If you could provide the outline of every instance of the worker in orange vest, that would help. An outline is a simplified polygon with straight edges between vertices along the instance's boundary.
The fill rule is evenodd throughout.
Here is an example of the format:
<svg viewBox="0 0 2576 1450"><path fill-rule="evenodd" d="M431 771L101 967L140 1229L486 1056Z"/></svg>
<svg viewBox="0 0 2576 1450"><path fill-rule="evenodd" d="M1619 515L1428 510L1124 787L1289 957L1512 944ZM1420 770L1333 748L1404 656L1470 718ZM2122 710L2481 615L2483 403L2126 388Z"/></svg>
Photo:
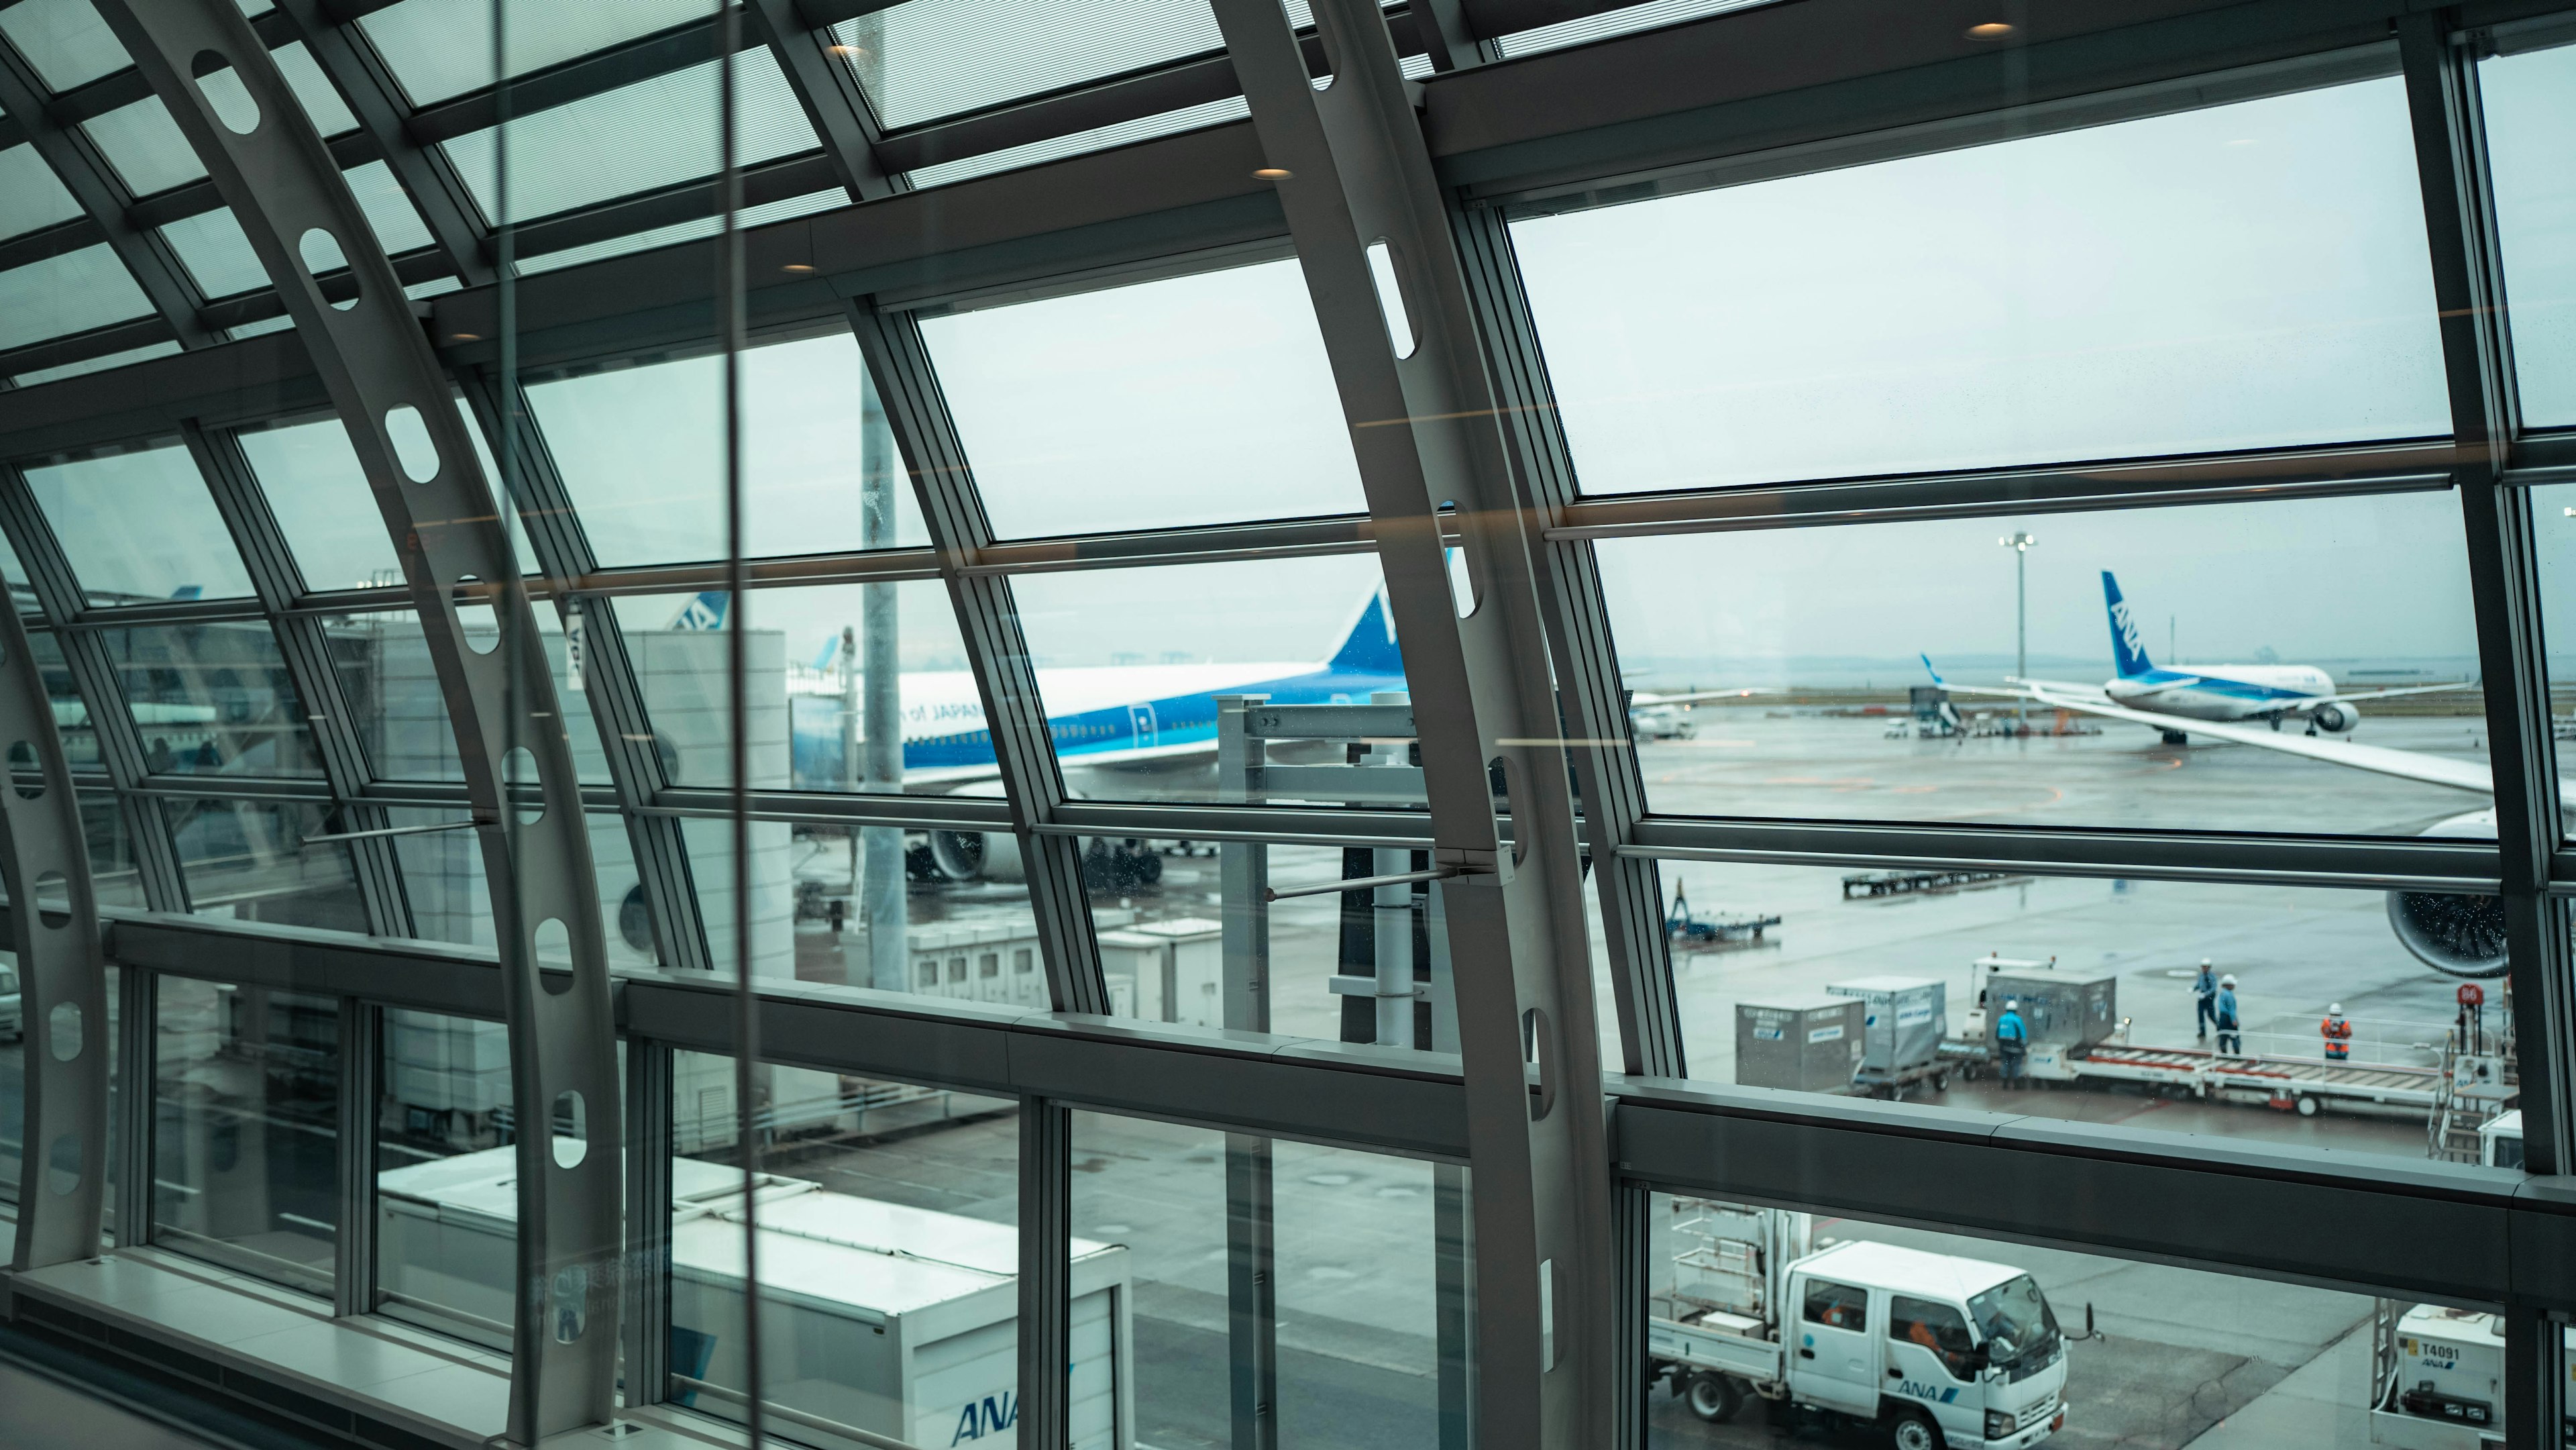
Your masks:
<svg viewBox="0 0 2576 1450"><path fill-rule="evenodd" d="M2324 1048L2324 1058L2331 1062L2341 1062L2349 1059L2352 1028L2340 1003L2331 1004L2321 1026Z"/></svg>

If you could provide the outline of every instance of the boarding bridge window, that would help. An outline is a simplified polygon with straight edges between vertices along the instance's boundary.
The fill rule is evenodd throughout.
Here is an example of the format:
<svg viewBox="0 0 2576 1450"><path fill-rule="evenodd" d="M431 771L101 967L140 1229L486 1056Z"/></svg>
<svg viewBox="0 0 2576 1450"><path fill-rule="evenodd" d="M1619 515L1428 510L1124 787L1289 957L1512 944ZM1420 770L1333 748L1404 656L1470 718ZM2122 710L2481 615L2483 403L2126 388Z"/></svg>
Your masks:
<svg viewBox="0 0 2576 1450"><path fill-rule="evenodd" d="M1630 690L1629 723L1651 808L1662 814L2380 836L2493 837L2490 743L2459 499L2448 490L1624 538L1598 544L1609 623ZM2575 523L2543 507L2544 557ZM1723 608L1697 607L1703 580L1723 580Z"/></svg>
<svg viewBox="0 0 2576 1450"><path fill-rule="evenodd" d="M1823 1280L1810 1280L1806 1286L1802 1315L1806 1322L1829 1328L1858 1332L1866 1327L1868 1290Z"/></svg>
<svg viewBox="0 0 2576 1450"><path fill-rule="evenodd" d="M2433 289L2404 90L2390 53L2385 78L1859 165L1819 158L1808 174L1696 190L1516 222L1512 236L1583 491L1626 493L2449 434Z"/></svg>

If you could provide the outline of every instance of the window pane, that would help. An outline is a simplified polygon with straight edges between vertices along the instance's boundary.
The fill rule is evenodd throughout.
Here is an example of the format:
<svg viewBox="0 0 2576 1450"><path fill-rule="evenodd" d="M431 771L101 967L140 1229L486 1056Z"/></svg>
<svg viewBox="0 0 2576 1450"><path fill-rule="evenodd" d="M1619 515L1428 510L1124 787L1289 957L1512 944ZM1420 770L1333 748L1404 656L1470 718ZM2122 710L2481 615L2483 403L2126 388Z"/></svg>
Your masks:
<svg viewBox="0 0 2576 1450"><path fill-rule="evenodd" d="M345 703L377 775L388 780L462 780L452 726L421 625L413 611L395 610L326 618L325 633ZM554 680L577 776L585 782L610 779L587 690L576 687L567 669L565 637L554 605L541 602L532 611ZM467 622L468 643L491 640L496 626Z"/></svg>
<svg viewBox="0 0 2576 1450"><path fill-rule="evenodd" d="M2537 426L2576 424L2576 186L2567 172L2568 137L2576 131L2576 47L2560 47L2522 54L2494 56L2480 62L2479 81L2511 325L2513 358L2524 420Z"/></svg>
<svg viewBox="0 0 2576 1450"><path fill-rule="evenodd" d="M1017 1104L934 1088L762 1064L755 1075L759 1114L768 1134L758 1218L766 1395L785 1410L920 1445L1010 1435L1016 1422ZM704 1413L740 1419L745 1394L742 1195L734 1064L729 1057L680 1052L673 1065L670 1399ZM1075 1292L1094 1291L1096 1264L1077 1262Z"/></svg>
<svg viewBox="0 0 2576 1450"><path fill-rule="evenodd" d="M2448 434L2435 311L2402 84L2390 79L1518 222L1513 231L1563 417L1586 492L1684 489L1792 479Z"/></svg>
<svg viewBox="0 0 2576 1450"><path fill-rule="evenodd" d="M131 63L125 51L88 0L25 0L0 12L0 30L36 70L48 88L58 93L125 68Z"/></svg>
<svg viewBox="0 0 2576 1450"><path fill-rule="evenodd" d="M25 469L28 486L57 536L91 606L166 600L248 596L253 588L219 512L187 451L173 445Z"/></svg>
<svg viewBox="0 0 2576 1450"><path fill-rule="evenodd" d="M2482 692L2458 501L2447 492L1972 520L1765 530L1602 542L1600 561L1650 802L1657 812L1747 816L1971 821L2393 835L2493 833ZM2028 548L1997 548L1999 536L2035 539Z"/></svg>
<svg viewBox="0 0 2576 1450"><path fill-rule="evenodd" d="M10 349L152 314L152 304L108 245L103 243L0 272L0 349ZM34 374L26 374L20 381L41 380Z"/></svg>
<svg viewBox="0 0 2576 1450"><path fill-rule="evenodd" d="M410 936L498 950L478 833L468 828L392 837L411 916ZM611 971L649 969L657 964L655 939L627 830L616 814L595 811L586 817L604 921L607 958ZM441 825L466 819L462 805L452 809L394 809L387 812L388 824L396 828Z"/></svg>
<svg viewBox="0 0 2576 1450"><path fill-rule="evenodd" d="M995 531L1003 537L1041 536L1365 511L1366 505L1335 385L1298 264L1292 259L926 320L922 326Z"/></svg>
<svg viewBox="0 0 2576 1450"><path fill-rule="evenodd" d="M1267 695L1271 703L1368 703L1373 695L1404 692L1404 672L1373 555L1026 575L1011 584L1069 791L1079 797L1137 799L1241 799L1246 782L1220 782L1215 774L1216 696L1243 693ZM1422 799L1419 780L1408 775L1383 785L1363 777L1306 780L1292 788L1271 777L1266 800L1410 805ZM1356 741L1280 740L1269 754L1277 764L1339 764L1363 758L1367 748Z"/></svg>
<svg viewBox="0 0 2576 1450"><path fill-rule="evenodd" d="M898 791L910 783L929 788L993 780L991 749L970 738L981 726L981 704L944 586L929 582L758 590L751 595L747 633L751 787L833 792ZM616 615L639 679L665 772L674 785L720 787L731 783L728 596L718 590L693 595L629 596L615 600ZM871 630L878 631L874 656L879 694L870 694ZM868 727L872 711L886 717L874 750Z"/></svg>
<svg viewBox="0 0 2576 1450"><path fill-rule="evenodd" d="M404 0L362 17L358 22L415 104L424 105L492 84L492 0ZM510 72L517 76L670 27L707 18L704 0L626 0L616 5L513 5L506 17Z"/></svg>
<svg viewBox="0 0 2576 1450"><path fill-rule="evenodd" d="M16 146L0 152L0 238L14 237L82 214L79 205L33 146ZM0 16L16 12L0 10Z"/></svg>
<svg viewBox="0 0 2576 1450"><path fill-rule="evenodd" d="M152 774L317 777L322 771L306 715L270 627L264 621L229 621L202 625L133 627L103 631L100 638L115 668L146 751L146 767Z"/></svg>
<svg viewBox="0 0 2576 1450"><path fill-rule="evenodd" d="M2571 687L2576 687L2576 485L2561 484L2532 488L2531 495L2543 637L2556 642L2543 652L2549 684L2554 745L2563 766L2570 764L2570 739L2576 739L2576 701L2569 698ZM2566 824L2576 832L2576 812L2571 812Z"/></svg>
<svg viewBox="0 0 2576 1450"><path fill-rule="evenodd" d="M711 175L719 169L716 65L710 62L513 120L509 162L510 216L519 221ZM768 50L754 47L737 56L737 158L745 166L818 147L814 132ZM500 215L492 129L442 143L487 218Z"/></svg>
<svg viewBox="0 0 2576 1450"><path fill-rule="evenodd" d="M2501 905L2490 897L2040 877L1969 871L1865 871L1664 861L1659 868L1675 952L1676 999L1691 1077L1756 1087L1868 1096L2173 1132L2243 1137L2423 1160L2439 1114L2448 1053L2496 1053L2507 1025L2497 982L2505 966ZM2465 1041L2458 1034L2462 979L2483 980L2487 1002ZM2452 1103L2473 1158L2476 1128L2503 1105L2484 1099ZM2023 1028L2019 1079L2010 1078L2008 1010Z"/></svg>
<svg viewBox="0 0 2576 1450"><path fill-rule="evenodd" d="M206 176L206 170L161 100L156 95L82 122L82 127L133 195L149 196Z"/></svg>
<svg viewBox="0 0 2576 1450"><path fill-rule="evenodd" d="M512 1082L504 1025L405 1009L387 1009L383 1015L381 1105L376 1117L376 1309L384 1314L506 1352L510 1348L517 1212Z"/></svg>
<svg viewBox="0 0 2576 1450"><path fill-rule="evenodd" d="M147 907L125 808L111 793L84 790L77 797L91 871L94 897L99 906L141 910Z"/></svg>
<svg viewBox="0 0 2576 1450"><path fill-rule="evenodd" d="M1469 1201L1465 1168L1079 1111L1073 1115L1074 1401L1077 1428L1107 1418L1116 1369L1108 1347L1133 1345L1133 1439L1138 1445L1212 1447L1234 1444L1228 1370L1234 1282L1265 1270L1274 1284L1278 1444L1299 1447L1462 1447L1467 1445L1463 1332L1469 1270L1464 1244ZM1132 1279L1133 1321L1111 1340L1108 1304L1087 1314L1085 1294ZM1270 1186L1270 1223L1262 1225L1243 1189L1265 1176ZM1248 1315L1233 1322L1233 1335L1257 1333ZM1272 1239L1271 1263L1262 1264L1256 1245Z"/></svg>
<svg viewBox="0 0 2576 1450"><path fill-rule="evenodd" d="M337 418L244 433L237 438L310 589L328 590L403 583L400 563L343 425Z"/></svg>
<svg viewBox="0 0 2576 1450"><path fill-rule="evenodd" d="M2353 1447L2410 1444L2471 1430L2418 1423L2397 1405L2392 1370L2388 1403L2373 1407L2375 1365L2442 1368L2443 1389L2500 1414L2501 1321L2487 1314L1810 1213L1654 1193L1650 1208L1647 1439L1652 1450L1760 1444L1835 1411L1892 1425L1902 1415L1937 1431L1916 1444L2017 1444L2032 1429L2043 1444ZM1832 1275L1852 1328L1780 1324L1785 1308L1812 1304ZM1791 1342L1814 1353L1779 1359Z"/></svg>
<svg viewBox="0 0 2576 1450"><path fill-rule="evenodd" d="M164 803L193 914L365 933L369 927L346 844L304 844L308 836L335 829L319 805L175 799Z"/></svg>
<svg viewBox="0 0 2576 1450"><path fill-rule="evenodd" d="M30 633L31 656L37 661L71 769L87 773L104 771L97 734L84 702L74 686L60 640L51 630Z"/></svg>
<svg viewBox="0 0 2576 1450"><path fill-rule="evenodd" d="M603 565L654 564L721 558L725 550L722 360L712 356L564 379L528 388L530 402L597 558ZM855 340L842 333L753 349L742 354L745 552L753 556L804 554L924 544L926 539L909 479L882 424L868 422L871 389Z"/></svg>
<svg viewBox="0 0 2576 1450"><path fill-rule="evenodd" d="M338 1010L334 999L266 988L164 976L159 983L155 1042L154 1241L255 1276L319 1294L330 1293L337 1217Z"/></svg>

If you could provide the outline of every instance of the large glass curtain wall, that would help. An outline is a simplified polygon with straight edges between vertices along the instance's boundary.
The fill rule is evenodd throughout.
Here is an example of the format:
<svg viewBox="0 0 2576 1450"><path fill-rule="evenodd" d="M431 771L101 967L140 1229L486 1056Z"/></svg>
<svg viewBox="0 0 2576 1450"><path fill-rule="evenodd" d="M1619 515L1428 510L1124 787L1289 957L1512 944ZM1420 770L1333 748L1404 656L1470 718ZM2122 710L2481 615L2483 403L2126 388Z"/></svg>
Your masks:
<svg viewBox="0 0 2576 1450"><path fill-rule="evenodd" d="M1451 267L1518 516L1496 527L1527 560L1534 607L1485 612L1472 585L1422 600L1401 530L1438 528L1453 581L1496 575L1455 512L1403 517L1383 449L1454 415L1370 418L1347 311L1236 192L1115 243L858 264L760 222L808 212L881 217L1032 122L989 109L1197 60L1223 69L1210 11L1128 16L1110 39L1004 64L990 18L917 0L784 38L682 3L544 17L481 0L401 0L288 65L326 136L366 124L372 242L414 291L462 289L428 333L449 396L387 426L271 360L147 425L62 393L62 414L0 432L0 526L124 979L122 1241L472 1346L489 1365L535 1320L513 1296L527 1209L557 1169L624 1203L614 1243L641 1278L547 1281L549 1355L614 1347L626 1410L753 1422L815 1446L1015 1437L1026 1408L1101 1450L1222 1444L1460 1445L1480 1379L1475 1285L1507 1262L1477 1241L1490 1203L1549 1171L1613 1186L1623 1255L1618 1391L1631 1446L1736 1443L1756 1416L1882 1422L1902 1444L2028 1443L2070 1416L2087 1434L2368 1443L2376 1416L2494 1423L2535 1340L2489 1285L2433 1286L2381 1265L2284 1270L2248 1249L2121 1237L2064 1204L2012 1226L1940 1204L1924 1182L1759 1192L1727 1161L1498 1167L1410 1094L1455 1102L1468 1063L1531 1061L1544 1025L1461 1009L1515 962L1453 952L1453 851L1480 805L1510 851L1582 891L1583 925L1521 964L1593 994L1608 1092L1675 1111L1932 1141L1930 1180L1973 1176L1961 1126L2438 1198L2509 1195L2524 1165L2564 1171L2568 993L2556 742L2576 732L2545 627L2566 611L2576 425L2576 43L2531 24L2178 72L2145 86L1989 85L1935 125L1447 183L1457 258L1381 259L1385 305L1356 334L1404 337L1397 266ZM165 329L189 352L319 314L234 237L233 213L146 82L107 194L162 197L175 272L142 273L75 321L269 298ZM1418 682L1500 614L1518 657L1546 662L1556 728L1483 741ZM126 56L77 4L0 9L0 74L59 93L126 73ZM1580 839L1547 840L1499 761L1488 800L1433 806L1443 751L1563 751ZM39 1175L15 1132L33 1037L0 990L0 1114L13 1202ZM2425 1397L2398 1361L2433 1339L2497 1361L2492 1386ZM1496 39L1447 55L1440 87L1541 72ZM1720 1370L1720 1349L1823 1343L1813 1372ZM436 577L424 531L474 539L503 579ZM1296 1065L1243 1092L1201 1090L1247 1062ZM1063 1351L1065 1383L1032 1383L1030 1344Z"/></svg>

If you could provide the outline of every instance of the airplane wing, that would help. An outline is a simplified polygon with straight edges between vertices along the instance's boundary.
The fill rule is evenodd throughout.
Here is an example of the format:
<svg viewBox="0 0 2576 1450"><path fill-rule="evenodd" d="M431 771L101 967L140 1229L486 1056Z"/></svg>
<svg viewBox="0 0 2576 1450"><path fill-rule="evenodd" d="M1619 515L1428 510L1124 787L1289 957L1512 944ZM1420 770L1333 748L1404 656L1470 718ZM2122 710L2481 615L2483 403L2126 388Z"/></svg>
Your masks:
<svg viewBox="0 0 2576 1450"><path fill-rule="evenodd" d="M2034 690L2027 696L2036 703L2148 726L2163 731L2183 732L2396 777L2485 794L2493 794L2493 775L2486 765L2407 750L2367 745L2329 736L2314 736L2221 722L2204 721L2131 709L2101 700Z"/></svg>
<svg viewBox="0 0 2576 1450"><path fill-rule="evenodd" d="M2353 702L2421 694L2452 692L2481 688L2480 681L2473 680L2446 684L2409 687L2355 693L2349 692L2319 698L2315 703L2338 702Z"/></svg>
<svg viewBox="0 0 2576 1450"><path fill-rule="evenodd" d="M1630 703L1632 707L1679 705L1718 699L1732 699L1780 693L1777 689L1765 687L1740 687L1668 694L1642 691L1631 692Z"/></svg>

